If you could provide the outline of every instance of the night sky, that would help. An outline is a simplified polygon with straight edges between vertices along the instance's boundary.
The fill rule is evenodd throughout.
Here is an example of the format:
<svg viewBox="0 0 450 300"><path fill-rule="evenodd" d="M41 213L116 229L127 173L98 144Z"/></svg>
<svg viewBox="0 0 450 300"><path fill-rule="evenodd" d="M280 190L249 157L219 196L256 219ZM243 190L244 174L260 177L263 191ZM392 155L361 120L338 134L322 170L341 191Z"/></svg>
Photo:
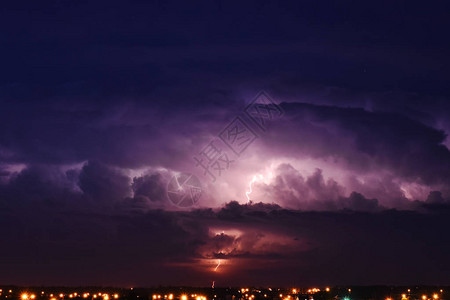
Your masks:
<svg viewBox="0 0 450 300"><path fill-rule="evenodd" d="M0 283L11 284L151 286L160 285L231 286L235 285L406 284L450 284L450 31L449 4L445 1L181 1L75 1L64 0L18 1L0 4ZM201 198L193 205L175 206L168 194L171 179L186 173L195 175L201 186ZM270 96L278 114L259 127L245 112L257 95ZM212 144L231 161L221 173L211 167L214 178L196 162ZM255 138L237 138L246 147L236 155L221 139L237 119Z"/></svg>

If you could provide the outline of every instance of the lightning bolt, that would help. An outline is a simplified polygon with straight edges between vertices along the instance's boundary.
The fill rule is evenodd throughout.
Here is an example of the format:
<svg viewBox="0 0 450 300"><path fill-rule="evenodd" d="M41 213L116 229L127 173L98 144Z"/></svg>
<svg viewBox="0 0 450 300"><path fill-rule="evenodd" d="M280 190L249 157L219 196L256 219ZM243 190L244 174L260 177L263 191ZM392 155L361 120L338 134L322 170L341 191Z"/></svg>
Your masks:
<svg viewBox="0 0 450 300"><path fill-rule="evenodd" d="M245 194L247 198L247 203L251 202L250 201L250 197L249 196L252 192L252 187L253 183L255 183L259 177L260 180L261 179L264 177L260 174L257 175L254 175L252 179L249 184L249 191L246 191Z"/></svg>
<svg viewBox="0 0 450 300"><path fill-rule="evenodd" d="M220 265L221 265L221 261L219 258L217 266L215 267L214 271L217 271Z"/></svg>

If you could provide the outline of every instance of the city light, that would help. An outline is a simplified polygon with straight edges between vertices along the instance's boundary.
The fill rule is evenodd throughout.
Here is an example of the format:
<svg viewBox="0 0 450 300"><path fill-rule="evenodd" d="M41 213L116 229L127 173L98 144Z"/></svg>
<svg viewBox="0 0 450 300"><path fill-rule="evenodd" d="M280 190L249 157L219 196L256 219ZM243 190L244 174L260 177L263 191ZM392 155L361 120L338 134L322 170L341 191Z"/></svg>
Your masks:
<svg viewBox="0 0 450 300"><path fill-rule="evenodd" d="M327 286L322 289L316 288L303 289L295 288L284 289L282 288L275 289L239 288L234 291L242 294L235 300L255 300L264 298L271 300L277 299L280 300L308 300L305 294L309 294L309 300L315 299L314 294L322 292L331 292L332 287ZM16 298L4 300L11 300L15 299L24 300L70 300L77 300L83 298L83 300L118 300L123 298L118 293L114 293L110 291L96 292L92 294L86 291L81 293L73 292L66 290L66 294L52 294L50 290L40 291L36 294L31 290L27 290L27 292L23 292ZM382 299L387 300L437 300L444 299L443 294L443 289L431 290L424 289L417 291L418 296L414 290L411 294L411 289L407 289L407 293L403 290L396 291L392 290L390 294L385 295ZM224 299L224 295L213 293L210 299L202 292L197 294L177 294L176 290L168 290L161 294L150 294L147 299L153 300L211 300ZM351 295L352 289L344 287L343 292L348 292L347 295L342 295L342 300L352 300ZM335 294L321 294L320 299L327 299ZM0 295L4 290L0 288ZM123 299L128 298L124 294ZM141 300L146 299L141 296ZM358 294L361 292L358 289Z"/></svg>

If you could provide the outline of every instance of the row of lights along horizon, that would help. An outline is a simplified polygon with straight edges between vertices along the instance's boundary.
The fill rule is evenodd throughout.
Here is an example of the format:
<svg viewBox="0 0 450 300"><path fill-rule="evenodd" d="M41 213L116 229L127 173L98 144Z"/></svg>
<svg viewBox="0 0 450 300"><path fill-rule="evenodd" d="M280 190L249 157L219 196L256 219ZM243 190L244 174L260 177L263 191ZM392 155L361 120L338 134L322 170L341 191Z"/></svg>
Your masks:
<svg viewBox="0 0 450 300"><path fill-rule="evenodd" d="M185 288L172 288L173 292L168 292L169 288L145 289L121 289L105 288L105 291L98 290L94 292L92 290L81 292L76 291L66 292L61 292L62 289L67 290L70 288L55 288L55 291L47 291L43 290L38 293L35 288L0 289L0 299L41 300L67 300L72 299L101 300L129 299L136 298L146 300L217 300L221 299L228 300L249 300L262 299L289 300L340 299L344 300L363 299L398 300L446 300L444 289L428 288L424 288L406 289L403 293L399 293L398 288L394 291L392 288L384 297L377 297L363 296L361 292L357 293L352 293L352 289L339 287L334 288L326 287L322 289L318 288L310 288L306 289L296 288L291 289L271 288L198 288ZM379 289L385 289L388 287L379 287Z"/></svg>

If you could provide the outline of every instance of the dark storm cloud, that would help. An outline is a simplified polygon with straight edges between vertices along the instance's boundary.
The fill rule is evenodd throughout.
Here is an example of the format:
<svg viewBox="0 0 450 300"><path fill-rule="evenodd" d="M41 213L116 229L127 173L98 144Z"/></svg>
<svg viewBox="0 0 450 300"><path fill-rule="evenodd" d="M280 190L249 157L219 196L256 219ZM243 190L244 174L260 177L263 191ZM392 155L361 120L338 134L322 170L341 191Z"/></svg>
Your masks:
<svg viewBox="0 0 450 300"><path fill-rule="evenodd" d="M185 112L161 111L162 116L141 103L94 110L95 114L90 113L80 118L85 112L78 113L66 108L44 113L42 109L29 109L27 113L35 117L36 125L26 126L13 117L6 121L7 126L3 128L4 143L9 145L10 153L3 156L5 163L78 163L88 160L99 161L104 164L104 169L96 171L99 178L101 172L108 170L108 165L126 167L160 166L174 170L193 168L192 154L197 153L208 140L221 129L239 106L226 108L216 111L211 107L197 110L191 114ZM449 150L442 144L446 133L399 114L366 111L362 109L321 106L302 103L284 103L285 117L274 125L269 133L261 139L263 147L259 153L267 159L279 156L298 158L314 158L327 159L340 168L353 172L354 177L371 172L391 171L392 178L380 179L382 189L375 188L378 183L362 186L356 179L348 187L373 198L402 198L400 187L388 182L399 178L406 181L430 185L447 195L448 169L450 157ZM14 111L6 111L5 115L13 115ZM121 191L117 197L121 198L126 191ZM65 112L63 118L58 115L61 111ZM120 184L130 179L122 178ZM82 176L90 176L85 171ZM334 192L330 199L339 193ZM118 188L124 190L130 187Z"/></svg>
<svg viewBox="0 0 450 300"><path fill-rule="evenodd" d="M270 266L274 275L288 270L289 274L298 274L291 282L303 281L313 284L318 281L306 279L303 275L308 274L308 278L316 277L324 283L338 276L342 283L346 282L347 271L359 277L360 282L396 282L414 280L422 272L439 273L438 277L444 275L440 263L446 264L450 262L445 258L444 249L424 251L425 244L433 248L448 247L448 241L443 241L445 233L427 230L436 227L447 228L448 224L446 213L434 214L424 214L412 212L386 211L379 213L346 212L336 213L321 213L301 212L276 208L267 210L266 214L259 214L255 219L255 212L261 211L261 208L249 206L230 203L217 213L223 227L223 219L228 221L231 228L238 222L243 222L248 232L258 232L254 239L249 239L247 245L240 249L232 247L239 247L239 237L230 242L230 237L220 234L212 238L228 241L223 245L231 259L243 255L250 259L252 255L266 258L258 261L242 260L244 274L258 277L256 270ZM276 233L278 237L288 236L291 240L280 248L276 247L277 241L273 240L272 245L261 252L251 247L258 241L272 233ZM239 218L222 218L223 211L235 211ZM423 266L416 258L423 256L426 262ZM392 257L398 258L398 264L392 265ZM275 253L281 254L282 260L276 260ZM213 242L210 250L215 251L217 245ZM402 255L405 249L409 249L408 254ZM437 253L439 257L432 257L432 253ZM266 273L260 277L270 276ZM227 257L225 254L216 257ZM289 265L295 266L292 270Z"/></svg>
<svg viewBox="0 0 450 300"><path fill-rule="evenodd" d="M82 169L79 178L79 186L85 195L94 199L106 199L113 202L116 199L121 199L127 196L130 190L130 186L129 177L122 174L119 171L98 163L89 162Z"/></svg>
<svg viewBox="0 0 450 300"><path fill-rule="evenodd" d="M48 167L29 167L14 175L9 184L2 187L1 233L3 246L0 251L1 265L12 270L2 280L12 280L19 283L60 284L111 284L150 285L155 283L168 284L209 284L212 279L224 284L313 284L333 282L345 284L349 281L360 283L412 283L418 280L425 283L445 283L441 278L448 278L449 262L446 255L450 244L444 231L435 229L448 227L448 201L438 192L431 193L421 212L388 210L376 206L377 202L356 193L333 200L341 210L333 212L309 212L287 209L275 204L258 203L247 205L231 202L218 209L204 209L188 211L151 210L137 200L143 198L150 203L158 198L164 188L164 174L150 173L134 178L132 185L129 178L114 168L89 161L82 167L79 176L72 177L72 168L65 172ZM294 189L298 186L328 195L327 188L333 194L335 182L326 183L319 171L303 181L291 166L280 166L281 173L276 188L282 190L281 182L292 182L284 188ZM222 260L221 273L212 272L218 259ZM35 279L44 267L50 275ZM308 278L291 275L308 273ZM372 272L362 274L360 266ZM392 265L392 256L397 257L397 263ZM73 179L79 177L79 189ZM288 279L278 274L291 274ZM133 190L133 198L125 196ZM270 274L263 271L267 268L271 268ZM125 273L128 279L121 280ZM120 193L124 199L116 198ZM317 262L327 267L320 267Z"/></svg>
<svg viewBox="0 0 450 300"><path fill-rule="evenodd" d="M91 160L99 161L113 165L125 167L139 167L149 165L161 165L170 166L176 164L200 145L210 132L205 132L205 128L220 130L220 124L214 124L210 118L211 108L199 111L191 111L183 108L181 112L162 108L157 105L137 104L132 101L128 103L113 104L109 107L88 103L61 100L53 103L32 104L22 107L16 103L4 102L5 108L2 112L4 126L1 128L2 143L5 150L0 153L3 161L10 163L20 163L71 164ZM225 112L214 113L216 122L222 118ZM196 120L201 120L204 124L196 124Z"/></svg>
<svg viewBox="0 0 450 300"><path fill-rule="evenodd" d="M31 166L18 173L12 173L8 181L0 186L0 202L4 209L8 210L13 209L19 212L21 208L27 210L29 206L36 208L40 206L47 207L62 208L66 206L68 202L77 198L77 186L76 179L69 175L72 172L64 173L58 168L46 166Z"/></svg>
<svg viewBox="0 0 450 300"><path fill-rule="evenodd" d="M291 155L302 155L339 160L342 159L349 168L357 169L363 172L385 168L402 177L413 180L419 180L427 184L446 183L450 177L450 151L443 143L446 135L443 131L427 126L419 122L399 114L379 112L372 112L354 108L344 108L296 103L282 104L287 113L286 121L277 125L272 134L273 138L267 140L272 148L282 152L291 151Z"/></svg>
<svg viewBox="0 0 450 300"><path fill-rule="evenodd" d="M146 174L131 179L123 170L96 162L87 162L80 169L74 168L64 171L60 167L40 166L31 166L11 175L9 179L0 186L0 205L7 210L14 210L17 214L22 209L26 211L30 208L36 209L40 207L45 210L63 210L90 211L122 209L126 212L134 211L139 212L145 211L153 207L152 203L157 202L160 208L169 207L169 203L166 196L167 175L155 172L150 175Z"/></svg>
<svg viewBox="0 0 450 300"><path fill-rule="evenodd" d="M445 232L433 228L448 228L448 212L428 213L393 211L374 213L350 212L317 213L288 210L266 204L242 205L233 202L218 210L196 210L189 212L167 212L159 210L136 214L128 214L119 210L106 213L74 213L54 212L50 214L40 214L35 211L22 211L19 219L10 212L0 211L2 223L1 229L3 242L9 246L1 248L2 266L15 266L2 280L13 280L23 283L37 283L34 277L44 267L55 276L52 280L42 276L39 283L81 283L148 285L158 282L164 284L209 284L211 280L218 280L222 284L324 284L331 281L341 284L357 279L355 283L386 283L410 284L416 282L448 284L443 278L448 278L449 262L447 255L450 243ZM221 274L213 271L218 259L222 259ZM288 278L278 276L286 272L292 275ZM392 264L391 257L396 257L397 264ZM214 233L214 227L225 232ZM268 267L272 270L268 273L262 270ZM124 273L128 279L122 280Z"/></svg>
<svg viewBox="0 0 450 300"><path fill-rule="evenodd" d="M159 174L153 174L149 175L145 175L142 177L134 178L132 188L133 186L134 196L140 196L145 197L154 202L157 201L164 201L165 199L166 191L164 187L165 183L161 175Z"/></svg>

